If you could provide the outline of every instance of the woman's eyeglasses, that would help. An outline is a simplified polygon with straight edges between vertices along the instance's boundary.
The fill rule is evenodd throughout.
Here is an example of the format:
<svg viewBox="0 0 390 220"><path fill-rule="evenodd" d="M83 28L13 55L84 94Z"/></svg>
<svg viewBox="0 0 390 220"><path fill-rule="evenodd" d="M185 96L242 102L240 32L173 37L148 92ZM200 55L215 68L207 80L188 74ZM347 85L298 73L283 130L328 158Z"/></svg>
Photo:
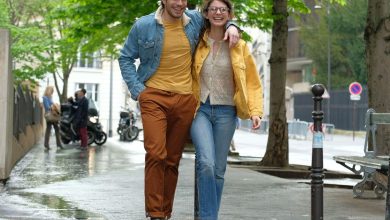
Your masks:
<svg viewBox="0 0 390 220"><path fill-rule="evenodd" d="M214 7L212 6L208 8L208 12L209 11L213 13L217 13L218 9L222 15L223 14L229 11L229 8L225 7Z"/></svg>

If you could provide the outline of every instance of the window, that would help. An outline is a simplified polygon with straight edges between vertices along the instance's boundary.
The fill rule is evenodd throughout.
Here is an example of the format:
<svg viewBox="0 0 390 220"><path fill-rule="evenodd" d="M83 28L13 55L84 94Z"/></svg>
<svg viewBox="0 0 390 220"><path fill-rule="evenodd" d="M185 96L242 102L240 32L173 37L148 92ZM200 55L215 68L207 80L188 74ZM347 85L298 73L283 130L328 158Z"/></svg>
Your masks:
<svg viewBox="0 0 390 220"><path fill-rule="evenodd" d="M99 101L98 96L99 88L99 84L87 83L76 83L75 88L76 91L83 88L87 91L86 96L88 99L92 99L94 101L98 104Z"/></svg>
<svg viewBox="0 0 390 220"><path fill-rule="evenodd" d="M78 54L78 58L75 64L75 67L86 68L90 68L101 69L102 67L101 55L100 51L92 53L80 52Z"/></svg>

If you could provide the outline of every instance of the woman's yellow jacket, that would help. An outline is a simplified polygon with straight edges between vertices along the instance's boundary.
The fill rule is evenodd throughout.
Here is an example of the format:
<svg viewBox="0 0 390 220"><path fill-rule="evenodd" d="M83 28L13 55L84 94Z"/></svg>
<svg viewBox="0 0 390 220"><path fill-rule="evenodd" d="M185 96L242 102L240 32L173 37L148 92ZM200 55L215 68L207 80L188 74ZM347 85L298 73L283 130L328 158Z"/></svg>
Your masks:
<svg viewBox="0 0 390 220"><path fill-rule="evenodd" d="M258 116L262 117L263 113L263 94L262 87L254 60L245 41L241 40L232 48L230 48L230 55L233 71L233 77L235 84L235 89L234 100L236 107L238 117L242 119L247 119L251 116ZM204 62L210 52L210 48L207 44L207 35L206 33L200 41L194 56L192 69L193 85L193 92L199 107L200 99L200 73Z"/></svg>

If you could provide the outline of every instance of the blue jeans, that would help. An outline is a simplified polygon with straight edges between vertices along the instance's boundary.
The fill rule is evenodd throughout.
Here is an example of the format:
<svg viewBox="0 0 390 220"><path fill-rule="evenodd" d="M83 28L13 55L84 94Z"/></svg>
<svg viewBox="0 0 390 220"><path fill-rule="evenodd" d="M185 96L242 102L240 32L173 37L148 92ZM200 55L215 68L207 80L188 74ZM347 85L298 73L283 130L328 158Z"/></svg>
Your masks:
<svg viewBox="0 0 390 220"><path fill-rule="evenodd" d="M196 153L196 178L198 190L199 213L198 214L200 220L214 220L218 219L218 212L220 205L224 182L224 175L226 170L227 160L230 144L236 128L236 110L234 106L222 105L210 105L208 101L205 103L201 103L200 107L192 124L191 131L192 141L195 147Z"/></svg>

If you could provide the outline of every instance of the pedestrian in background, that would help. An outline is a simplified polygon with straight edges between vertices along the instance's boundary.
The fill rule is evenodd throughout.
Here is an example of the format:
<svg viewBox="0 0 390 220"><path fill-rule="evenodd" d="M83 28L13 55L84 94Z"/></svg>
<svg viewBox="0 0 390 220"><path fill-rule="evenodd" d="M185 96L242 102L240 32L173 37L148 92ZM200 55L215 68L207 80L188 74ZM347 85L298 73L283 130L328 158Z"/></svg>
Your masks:
<svg viewBox="0 0 390 220"><path fill-rule="evenodd" d="M53 103L52 98L52 96L54 92L54 87L52 86L47 86L44 92L44 94L42 98L43 104L45 111L45 115L49 113L50 112L55 115L56 113L59 120L60 115L60 108L58 104ZM55 131L56 143L57 147L63 149L62 142L61 144L60 137L58 124L58 120L51 120L49 121L45 116L46 125L46 129L44 139L44 146L46 150L50 150L49 141L51 132L51 128L53 127Z"/></svg>
<svg viewBox="0 0 390 220"><path fill-rule="evenodd" d="M196 102L192 93L191 60L199 37L199 33L204 23L201 14L197 11L187 11L187 0L162 0L161 5L156 12L138 19L132 27L119 57L119 62L123 78L127 85L133 99L139 101L144 132L144 147L146 151L145 162L145 202L146 216L152 219L165 219L171 217L174 198L178 177L178 169L185 143L188 139L189 129L195 112ZM239 37L238 29L233 26L228 29L230 39L233 44ZM140 63L137 69L134 61L139 58Z"/></svg>
<svg viewBox="0 0 390 220"><path fill-rule="evenodd" d="M198 102L198 108L191 129L191 135L196 151L196 178L199 213L197 213L200 220L217 220L224 184L224 176L227 164L227 158L229 151L229 147L237 125L236 117L243 119L252 119L252 129L259 128L263 111L262 87L254 60L246 43L241 39L235 47L230 48L227 42L223 40L226 22L233 18L233 6L230 0L205 0L202 11L206 21L206 27L200 38L195 54L193 63L194 95Z"/></svg>
<svg viewBox="0 0 390 220"><path fill-rule="evenodd" d="M87 149L88 145L88 140L87 125L89 120L88 115L88 111L89 107L88 100L85 95L86 94L86 90L84 89L80 89L77 93L77 99L76 104L77 102L77 108L75 114L75 119L74 124L77 130L80 137L80 149L85 150Z"/></svg>

